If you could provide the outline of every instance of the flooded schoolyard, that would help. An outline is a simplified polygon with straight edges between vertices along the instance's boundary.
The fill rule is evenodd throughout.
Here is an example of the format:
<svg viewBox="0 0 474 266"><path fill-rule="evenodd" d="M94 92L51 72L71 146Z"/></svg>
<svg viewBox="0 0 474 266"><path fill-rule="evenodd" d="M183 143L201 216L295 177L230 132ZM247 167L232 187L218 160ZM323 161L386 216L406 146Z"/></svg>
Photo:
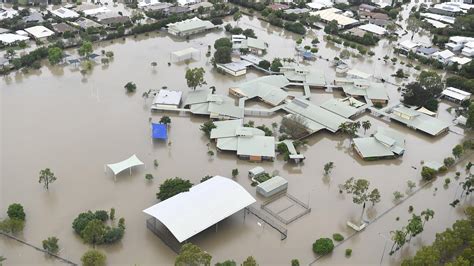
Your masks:
<svg viewBox="0 0 474 266"><path fill-rule="evenodd" d="M282 241L278 232L254 216L240 212L195 237L191 241L213 255L213 263L230 259L240 262L252 254L261 265L288 265L294 257L307 265L316 258L310 247L317 238L330 237L337 232L347 236L354 231L346 226L346 220L359 218L362 208L352 203L351 197L340 195L338 185L351 177L368 179L382 194L381 202L367 209L367 219L372 220L393 206L393 191L406 192L408 179L420 185L420 161L440 161L451 154L451 149L466 137L452 132L433 138L399 125L365 115L357 120L371 120L372 126L366 135L373 133L380 126L389 127L403 133L406 139L406 153L401 159L365 162L356 155L345 137L324 132L315 133L301 151L307 158L301 166L288 165L280 158L274 161L257 164L239 160L234 153L217 153L212 158L207 155L209 141L198 128L208 118L168 113L172 121L169 134L170 144L151 141L150 119L157 122L164 113L150 113L151 99L146 100L141 97L143 92L164 87L189 92L184 78L186 67L205 67L207 86L215 86L218 94L227 94L230 86L263 75L252 70L244 77L236 78L213 71L209 58L205 56L209 45L225 34L223 30L193 37L189 41L172 38L164 33L153 33L95 45L95 51L114 51L115 57L108 66L97 64L91 72L83 76L75 66L44 66L39 70L12 73L0 80L1 114L1 146L0 211L3 216L9 203L20 202L27 213L26 227L20 237L37 246L50 235L60 238L60 255L78 263L82 254L90 247L74 234L71 225L75 217L82 211L115 208L118 216L126 219L126 232L121 242L115 245L97 247L106 252L109 264L173 264L175 255L162 241L146 228L145 222L148 217L141 211L157 202L155 194L161 182L176 176L189 179L196 185L205 175L220 175L231 177L231 169L238 168L240 173L236 180L258 199L257 208L263 200L250 184L246 171L260 164L269 172L277 171L289 181L288 193L311 206L311 212L287 226L288 238ZM408 218L408 205L414 206L416 213L428 207L436 211L434 219L426 224L424 232L409 244L418 247L433 240L435 232L443 230L463 214L449 206L457 190L457 182L452 182L449 188L443 188L444 176L439 179L378 220L360 234L346 242L331 255L316 262L326 264L379 264L385 241L379 234L389 237L389 231L402 227ZM266 60L276 57L294 57L296 36L245 15L237 24L243 28L253 28L257 36L269 44ZM9 264L56 264L61 263L1 236L0 247ZM351 63L355 68L396 83L402 82L389 76L399 68L377 59L388 44L383 40L376 49L376 56L351 59ZM110 171L104 172L104 164L120 161L135 153L147 166L134 168L130 177L126 170L115 179ZM169 64L171 52L194 46L201 51L201 59L187 64ZM39 170L49 167L59 179L46 191L38 181ZM320 59L307 65L324 73L328 81L336 76L330 61ZM333 59L340 51L320 38L318 55ZM382 264L398 264L403 257L413 253L414 247L390 257L386 253ZM245 117L259 125L280 122L282 117L278 114L271 117ZM334 96L323 91L313 91L311 101L319 103ZM438 117L446 121L454 119L446 110L452 105L442 101ZM401 98L397 86L387 85L390 98L395 101ZM123 86L130 81L137 83L137 93L127 95ZM336 164L330 177L323 176L323 165L331 161ZM353 256L348 259L344 257L344 248L353 248ZM150 182L143 177L150 172L156 177ZM152 164L155 159L160 163L156 169ZM156 67L150 66L151 62L158 62ZM473 204L471 199L462 204ZM311 42L312 32L306 39ZM445 176L454 177L452 171ZM464 173L462 164L457 167Z"/></svg>

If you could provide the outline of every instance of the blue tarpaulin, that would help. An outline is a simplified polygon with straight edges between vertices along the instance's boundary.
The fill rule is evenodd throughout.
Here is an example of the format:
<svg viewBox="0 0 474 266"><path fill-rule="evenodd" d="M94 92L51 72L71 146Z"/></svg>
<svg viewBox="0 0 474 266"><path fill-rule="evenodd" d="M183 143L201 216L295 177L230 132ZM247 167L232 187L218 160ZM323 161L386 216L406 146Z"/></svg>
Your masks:
<svg viewBox="0 0 474 266"><path fill-rule="evenodd" d="M159 124L152 123L152 134L153 138L158 139L167 139L167 127L165 124L157 123Z"/></svg>

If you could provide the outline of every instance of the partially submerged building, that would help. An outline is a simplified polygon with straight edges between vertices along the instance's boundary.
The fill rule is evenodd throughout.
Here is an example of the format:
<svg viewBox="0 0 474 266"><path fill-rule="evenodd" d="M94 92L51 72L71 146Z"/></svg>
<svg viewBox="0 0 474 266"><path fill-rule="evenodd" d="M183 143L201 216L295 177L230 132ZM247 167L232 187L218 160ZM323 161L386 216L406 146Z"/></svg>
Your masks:
<svg viewBox="0 0 474 266"><path fill-rule="evenodd" d="M320 107L321 107L338 115L348 119L352 118L363 112L364 112L364 108L360 108L360 107L365 105L365 104L361 102L359 103L363 104L356 107L356 104L353 104L352 101L347 99L348 98L342 99L337 99L333 98L321 104Z"/></svg>
<svg viewBox="0 0 474 266"><path fill-rule="evenodd" d="M247 73L247 68L252 65L252 64L246 61L237 61L233 62L224 64L218 64L216 65L218 69L220 69L226 73L236 77L244 75Z"/></svg>
<svg viewBox="0 0 474 266"><path fill-rule="evenodd" d="M289 82L293 83L297 83L297 85L306 85L312 87L322 88L328 86L323 72L314 70L307 67L296 65L287 65L280 68L280 72L287 78ZM289 84L292 85L294 84Z"/></svg>
<svg viewBox="0 0 474 266"><path fill-rule="evenodd" d="M356 138L353 140L354 144L354 148L358 155L367 160L371 160L389 158L394 158L398 156L403 156L405 149L405 140L403 137L403 135L393 130L386 128L378 128L377 132L373 136L369 137Z"/></svg>
<svg viewBox="0 0 474 266"><path fill-rule="evenodd" d="M342 15L342 11L336 8L327 8L329 9L318 10L320 11L311 12L310 14L314 16L319 16L323 22L328 23L334 20L337 22L339 28L342 29L347 28L351 26L353 26L359 23L359 21L354 19L347 16Z"/></svg>
<svg viewBox="0 0 474 266"><path fill-rule="evenodd" d="M236 106L234 100L226 96L213 94L211 89L202 89L189 92L184 102L183 107L189 109L191 113L201 115L206 115L213 119L225 120L230 119L239 119L244 117L244 111L243 107Z"/></svg>
<svg viewBox="0 0 474 266"><path fill-rule="evenodd" d="M279 105L285 101L290 95L285 91L281 89L289 84L289 82L284 76L278 75L272 75L254 79L243 83L229 89L230 94L234 95L241 98L245 98L249 99L258 98L264 102L273 106Z"/></svg>
<svg viewBox="0 0 474 266"><path fill-rule="evenodd" d="M211 21L205 21L200 19L196 17L194 17L194 18L174 23L171 23L167 25L169 33L176 36L187 36L212 30L218 27L210 22Z"/></svg>
<svg viewBox="0 0 474 266"><path fill-rule="evenodd" d="M335 79L335 86L340 86L343 90L344 94L348 96L355 97L363 97L367 103L371 103L375 105L385 105L389 99L388 94L383 83L369 81L364 79Z"/></svg>
<svg viewBox="0 0 474 266"><path fill-rule="evenodd" d="M464 90L457 89L453 87L447 87L446 89L442 91L442 97L449 100L459 103L470 99L471 97L471 93L463 91Z"/></svg>
<svg viewBox="0 0 474 266"><path fill-rule="evenodd" d="M42 40L46 39L46 38L54 35L55 33L51 30L43 26L35 26L24 29L24 31L25 31L35 39L38 40Z"/></svg>
<svg viewBox="0 0 474 266"><path fill-rule="evenodd" d="M265 132L259 129L250 127L243 127L243 119L234 119L236 120L220 121L214 123L216 127L211 132L210 138L215 140L217 149L221 151L235 151L240 159L243 159L253 161L259 161L268 160L272 161L275 157L275 138L272 136L265 136Z"/></svg>
<svg viewBox="0 0 474 266"><path fill-rule="evenodd" d="M448 131L450 124L439 119L430 116L412 109L400 105L388 111L388 115L390 119L404 124L408 127L416 130L421 131L432 136L437 136L443 133Z"/></svg>
<svg viewBox="0 0 474 266"><path fill-rule="evenodd" d="M182 91L169 90L165 89L161 89L156 95L153 100L152 107L157 108L165 109L166 108L174 109L178 108L181 102L182 92Z"/></svg>
<svg viewBox="0 0 474 266"><path fill-rule="evenodd" d="M288 181L282 177L280 176L275 176L262 183L258 184L256 189L257 193L258 193L265 197L270 197L274 195L284 191L287 190L288 186Z"/></svg>

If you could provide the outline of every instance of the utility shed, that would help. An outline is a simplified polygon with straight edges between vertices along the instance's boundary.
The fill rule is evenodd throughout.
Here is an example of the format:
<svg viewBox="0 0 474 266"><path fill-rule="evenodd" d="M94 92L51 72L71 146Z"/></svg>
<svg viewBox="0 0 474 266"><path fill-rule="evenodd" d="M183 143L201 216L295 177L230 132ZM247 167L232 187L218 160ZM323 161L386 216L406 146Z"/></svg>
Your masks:
<svg viewBox="0 0 474 266"><path fill-rule="evenodd" d="M174 23L167 24L168 28L168 32L173 35L180 36L186 36L203 32L211 30L218 27L213 24L209 21L205 21L200 19L196 17L194 17L194 18Z"/></svg>
<svg viewBox="0 0 474 266"><path fill-rule="evenodd" d="M182 50L176 51L171 53L171 61L174 62L182 62L188 60L199 60L201 55L201 54L200 50L191 47Z"/></svg>
<svg viewBox="0 0 474 266"><path fill-rule="evenodd" d="M171 90L161 89L157 95L155 97L153 101L152 108L155 107L160 107L177 108L179 105L181 101L182 93L181 91L177 91Z"/></svg>
<svg viewBox="0 0 474 266"><path fill-rule="evenodd" d="M249 170L248 176L251 178L258 176L264 173L265 173L265 171L263 167L258 166L258 167L253 168Z"/></svg>
<svg viewBox="0 0 474 266"><path fill-rule="evenodd" d="M268 180L258 185L257 184L257 189L256 189L258 193L265 197L269 197L287 189L288 187L288 181L282 177L278 176L274 176Z"/></svg>
<svg viewBox="0 0 474 266"><path fill-rule="evenodd" d="M442 91L442 95L447 99L457 102L461 102L465 100L469 100L471 96L471 93L451 87L447 87L446 89Z"/></svg>

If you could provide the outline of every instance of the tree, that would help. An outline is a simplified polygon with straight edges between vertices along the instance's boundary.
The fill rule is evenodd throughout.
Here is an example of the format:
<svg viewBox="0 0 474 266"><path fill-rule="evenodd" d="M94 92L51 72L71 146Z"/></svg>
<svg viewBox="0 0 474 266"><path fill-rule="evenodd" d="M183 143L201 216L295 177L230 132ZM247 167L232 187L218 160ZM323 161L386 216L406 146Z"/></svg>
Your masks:
<svg viewBox="0 0 474 266"><path fill-rule="evenodd" d="M407 183L408 188L411 192L416 186L416 183L410 180L408 180Z"/></svg>
<svg viewBox="0 0 474 266"><path fill-rule="evenodd" d="M258 266L258 264L254 258L252 257L254 256L251 256L247 257L245 261L242 264L242 266Z"/></svg>
<svg viewBox="0 0 474 266"><path fill-rule="evenodd" d="M111 219L112 221L115 220L115 208L111 208L109 214L110 221Z"/></svg>
<svg viewBox="0 0 474 266"><path fill-rule="evenodd" d="M107 58L113 58L114 56L114 52L112 51L107 51L105 54Z"/></svg>
<svg viewBox="0 0 474 266"><path fill-rule="evenodd" d="M474 129L474 103L473 103L469 106L468 111L468 115L466 123L466 126L471 129Z"/></svg>
<svg viewBox="0 0 474 266"><path fill-rule="evenodd" d="M324 173L325 175L329 175L334 167L334 163L333 162L329 162L325 164L324 167Z"/></svg>
<svg viewBox="0 0 474 266"><path fill-rule="evenodd" d="M233 48L232 47L232 41L228 38L227 38L223 37L225 38L220 38L216 40L214 44L214 48L217 49L223 47Z"/></svg>
<svg viewBox="0 0 474 266"><path fill-rule="evenodd" d="M127 82L125 86L123 87L126 89L127 93L134 93L136 91L137 87L135 83L131 82Z"/></svg>
<svg viewBox="0 0 474 266"><path fill-rule="evenodd" d="M105 266L106 264L106 255L101 252L97 250L90 250L86 252L85 252L81 258L82 265L85 266Z"/></svg>
<svg viewBox="0 0 474 266"><path fill-rule="evenodd" d="M291 266L300 266L299 260L297 259L292 259L291 262Z"/></svg>
<svg viewBox="0 0 474 266"><path fill-rule="evenodd" d="M236 168L232 170L232 177L235 178L239 173L238 169Z"/></svg>
<svg viewBox="0 0 474 266"><path fill-rule="evenodd" d="M23 206L21 204L17 203L12 203L14 204L9 205L7 212L8 217L11 219L17 219L23 221L25 221L26 217Z"/></svg>
<svg viewBox="0 0 474 266"><path fill-rule="evenodd" d="M339 31L338 24L336 20L332 20L325 26L324 31L325 33L330 34L334 34L338 32Z"/></svg>
<svg viewBox="0 0 474 266"><path fill-rule="evenodd" d="M424 218L423 225L428 221L431 219L433 219L435 213L434 211L430 209L427 209L421 212L421 216Z"/></svg>
<svg viewBox="0 0 474 266"><path fill-rule="evenodd" d="M20 232L24 229L25 221L14 218L8 218L1 221L0 222L0 231L2 231L8 233L15 233Z"/></svg>
<svg viewBox="0 0 474 266"><path fill-rule="evenodd" d="M405 196L404 194L398 191L396 191L392 194L394 195L394 200L397 201L401 199Z"/></svg>
<svg viewBox="0 0 474 266"><path fill-rule="evenodd" d="M233 60L231 60L232 48L226 47L220 47L215 51L214 56L214 62L218 64L222 64L229 63Z"/></svg>
<svg viewBox="0 0 474 266"><path fill-rule="evenodd" d="M246 29L241 33L248 38L250 37L251 38L257 38L253 29Z"/></svg>
<svg viewBox="0 0 474 266"><path fill-rule="evenodd" d="M432 111L437 111L437 104L433 105L433 101L437 102L434 91L427 89L421 85L422 84L418 82L414 82L407 85L403 90L402 94L404 103L409 105L418 106L423 106L428 109ZM432 108L436 107L436 109Z"/></svg>
<svg viewBox="0 0 474 266"><path fill-rule="evenodd" d="M93 50L92 43L88 41L84 41L78 50L79 55L87 58L92 54Z"/></svg>
<svg viewBox="0 0 474 266"><path fill-rule="evenodd" d="M313 248L312 246L313 252L314 252L319 255L325 255L331 253L334 248L334 244L332 240L333 239L327 238L319 238L321 239L317 239L313 244Z"/></svg>
<svg viewBox="0 0 474 266"><path fill-rule="evenodd" d="M39 175L39 183L43 183L45 188L48 190L49 188L49 184L54 182L57 179L53 172L48 168L45 169L40 171Z"/></svg>
<svg viewBox="0 0 474 266"><path fill-rule="evenodd" d="M370 120L367 120L362 122L362 127L364 130L364 135L369 128L370 130L371 124Z"/></svg>
<svg viewBox="0 0 474 266"><path fill-rule="evenodd" d="M457 144L459 145L457 145L452 149L452 153L455 158L458 159L459 159L462 154L463 154L464 150L462 146L462 145Z"/></svg>
<svg viewBox="0 0 474 266"><path fill-rule="evenodd" d="M441 76L436 73L437 72L431 71L422 71L418 77L418 81L422 87L423 87L436 97L439 96L442 91L444 87Z"/></svg>
<svg viewBox="0 0 474 266"><path fill-rule="evenodd" d="M233 17L234 21L238 22L238 19L239 21L241 17L242 19L242 13L240 11L236 11L238 12L234 13Z"/></svg>
<svg viewBox="0 0 474 266"><path fill-rule="evenodd" d="M437 170L424 166L423 165L421 173L423 180L427 181L431 180L436 176Z"/></svg>
<svg viewBox="0 0 474 266"><path fill-rule="evenodd" d="M353 202L356 204L363 205L363 209L361 215L361 220L364 213L366 202L369 201L373 204L380 202L380 193L376 188L369 192L370 182L364 179L356 179L352 177L347 180L342 186L342 190L349 194L352 194L353 198Z"/></svg>
<svg viewBox="0 0 474 266"><path fill-rule="evenodd" d="M298 139L308 135L309 132L307 126L307 122L302 116L294 114L292 115L283 117L282 120L280 128L280 132L286 134L290 136L294 139Z"/></svg>
<svg viewBox="0 0 474 266"><path fill-rule="evenodd" d="M414 237L423 231L423 223L421 219L421 216L414 214L412 214L412 218L410 219L408 224L406 227L406 232L410 237L409 242L412 237Z"/></svg>
<svg viewBox="0 0 474 266"><path fill-rule="evenodd" d="M204 79L204 76L205 70L201 67L197 68L187 69L185 76L187 83L188 87L193 88L191 89L196 90L196 87L201 86L205 84L207 84Z"/></svg>
<svg viewBox="0 0 474 266"><path fill-rule="evenodd" d="M57 64L62 60L63 56L63 51L61 48L57 47L53 47L48 49L48 58L49 62L53 65Z"/></svg>
<svg viewBox="0 0 474 266"><path fill-rule="evenodd" d="M237 266L237 263L235 261L231 260L227 260L223 262L219 262L214 265L216 266Z"/></svg>
<svg viewBox="0 0 474 266"><path fill-rule="evenodd" d="M210 120L204 123L204 124L200 126L200 130L204 132L206 135L206 136L210 137L210 136L212 129L216 128L216 127L212 120Z"/></svg>
<svg viewBox="0 0 474 266"><path fill-rule="evenodd" d="M391 240L393 241L393 244L391 248L390 254L391 256L394 252L394 248L396 245L395 251L400 249L406 242L406 234L404 231L400 230L395 230L397 231L392 231L390 232L391 236Z"/></svg>
<svg viewBox="0 0 474 266"><path fill-rule="evenodd" d="M6 51L5 55L3 56L7 59L12 60L16 54L15 50L12 48L8 48Z"/></svg>
<svg viewBox="0 0 474 266"><path fill-rule="evenodd" d="M266 60L263 60L259 62L258 66L264 69L268 70L270 68L271 64L270 62Z"/></svg>
<svg viewBox="0 0 474 266"><path fill-rule="evenodd" d="M278 58L274 58L271 64L270 69L271 71L276 72L280 72L280 67L282 67L283 66L280 59Z"/></svg>
<svg viewBox="0 0 474 266"><path fill-rule="evenodd" d="M452 157L448 157L446 158L445 158L443 162L446 167L450 167L454 165L455 161L456 160Z"/></svg>
<svg viewBox="0 0 474 266"><path fill-rule="evenodd" d="M159 122L159 123L163 124L168 125L171 123L171 120L169 116L162 116Z"/></svg>
<svg viewBox="0 0 474 266"><path fill-rule="evenodd" d="M103 222L97 219L95 219L89 222L88 222L86 226L82 232L81 231L81 236L86 243L90 243L91 244L95 247L95 245L104 243L104 236L106 232L106 230L105 226Z"/></svg>
<svg viewBox="0 0 474 266"><path fill-rule="evenodd" d="M175 179L168 179L166 180L160 185L159 192L156 194L157 198L163 201L176 195L182 192L184 192L189 191L189 190L193 185L189 180L185 180L178 177L173 178Z"/></svg>
<svg viewBox="0 0 474 266"><path fill-rule="evenodd" d="M42 241L42 243L43 249L54 254L58 252L59 251L59 247L58 243L59 239L53 236L54 237L49 237L45 240Z"/></svg>
<svg viewBox="0 0 474 266"><path fill-rule="evenodd" d="M422 23L419 19L414 16L410 16L407 21L407 30L412 32L412 34L411 39L413 40L415 33L417 33L420 29L422 25Z"/></svg>
<svg viewBox="0 0 474 266"><path fill-rule="evenodd" d="M151 66L154 68L157 66L157 62L151 62Z"/></svg>
<svg viewBox="0 0 474 266"><path fill-rule="evenodd" d="M175 266L199 265L202 265L209 266L212 258L212 256L197 246L191 243L187 243L182 246L180 251L175 260Z"/></svg>

